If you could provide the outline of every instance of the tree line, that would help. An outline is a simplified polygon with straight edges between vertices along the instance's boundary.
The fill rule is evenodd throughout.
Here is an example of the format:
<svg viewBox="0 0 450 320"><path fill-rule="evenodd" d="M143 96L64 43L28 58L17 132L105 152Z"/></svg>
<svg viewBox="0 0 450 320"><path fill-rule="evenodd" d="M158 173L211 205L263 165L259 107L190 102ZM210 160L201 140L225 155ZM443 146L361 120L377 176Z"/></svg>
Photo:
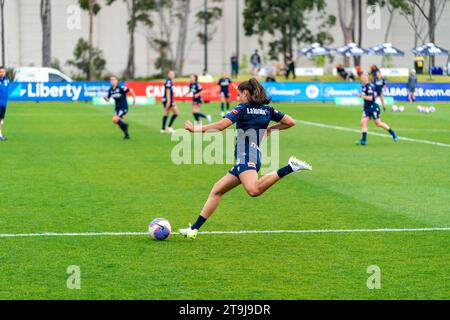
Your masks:
<svg viewBox="0 0 450 320"><path fill-rule="evenodd" d="M436 29L449 0L337 0L338 10L336 14L329 13L326 0L234 0L244 2L243 17L243 27L246 36L257 36L261 47L268 43L268 53L271 59L286 57L285 53L293 54L294 48L299 45L317 42L323 45L330 45L334 40L329 29L339 23L345 44L353 42L362 45L365 19L364 5L368 8L375 6L386 9L389 16L383 18L386 25L384 41L388 43L393 20L397 16L403 17L411 28L415 45L436 41ZM207 68L208 45L217 29L216 25L223 15L221 4L224 0L202 0L204 5L194 8L191 0L78 0L79 7L87 13L89 30L87 39L79 38L74 49L74 57L66 63L78 69L83 76L90 80L101 78L106 66L102 51L94 46L94 19L105 6L111 6L119 2L125 4L127 15L128 53L123 75L131 79L135 77L136 33L139 26L144 31L148 43L156 52L155 65L162 75L167 69L175 69L179 74L183 74L184 62L190 47L195 43L188 43L189 19L194 10L197 35L196 39L205 47L205 64ZM40 18L42 29L42 67L52 66L52 11L51 0L40 0ZM4 7L7 0L0 0L0 5L2 48L2 59L5 63ZM355 64L361 64L360 57L355 57Z"/></svg>

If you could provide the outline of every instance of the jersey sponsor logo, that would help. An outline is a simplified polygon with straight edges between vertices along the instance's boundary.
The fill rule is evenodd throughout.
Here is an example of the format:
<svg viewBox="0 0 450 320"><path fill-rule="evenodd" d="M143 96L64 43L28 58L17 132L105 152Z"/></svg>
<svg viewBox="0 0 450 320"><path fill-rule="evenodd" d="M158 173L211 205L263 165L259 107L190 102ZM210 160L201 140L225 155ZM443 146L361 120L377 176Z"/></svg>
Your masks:
<svg viewBox="0 0 450 320"><path fill-rule="evenodd" d="M247 165L249 167L256 168L256 164L253 162L248 162Z"/></svg>
<svg viewBox="0 0 450 320"><path fill-rule="evenodd" d="M261 115L265 115L267 114L267 110L263 109L253 108L246 108L247 114Z"/></svg>
<svg viewBox="0 0 450 320"><path fill-rule="evenodd" d="M238 115L239 113L240 112L236 109L233 109L232 112L233 114Z"/></svg>

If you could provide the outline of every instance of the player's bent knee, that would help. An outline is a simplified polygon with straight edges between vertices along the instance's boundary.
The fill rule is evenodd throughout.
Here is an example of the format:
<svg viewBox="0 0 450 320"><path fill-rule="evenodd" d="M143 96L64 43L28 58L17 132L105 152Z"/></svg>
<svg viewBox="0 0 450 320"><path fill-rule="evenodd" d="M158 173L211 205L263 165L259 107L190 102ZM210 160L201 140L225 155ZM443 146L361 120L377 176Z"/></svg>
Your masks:
<svg viewBox="0 0 450 320"><path fill-rule="evenodd" d="M261 192L256 188L251 188L246 190L248 195L253 198L259 197L261 194Z"/></svg>

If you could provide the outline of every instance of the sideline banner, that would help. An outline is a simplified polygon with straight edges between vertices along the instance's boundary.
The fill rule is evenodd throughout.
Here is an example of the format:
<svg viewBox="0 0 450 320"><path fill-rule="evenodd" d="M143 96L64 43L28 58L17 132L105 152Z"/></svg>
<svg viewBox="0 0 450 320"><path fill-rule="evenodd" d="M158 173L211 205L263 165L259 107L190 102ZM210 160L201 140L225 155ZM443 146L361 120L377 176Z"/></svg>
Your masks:
<svg viewBox="0 0 450 320"><path fill-rule="evenodd" d="M95 98L104 97L110 87L109 82L80 82L20 83L12 82L9 87L9 101L91 101ZM262 83L274 102L300 102L304 101L319 102L333 102L338 98L353 98L361 89L361 84L356 82L282 82L276 83ZM417 101L450 101L450 83L418 83L416 90ZM158 101L162 100L164 93L164 82L126 82L125 84L136 92L137 96L153 98ZM388 83L385 96L390 97L397 101L407 101L408 89L406 83ZM216 83L200 83L204 89L202 97L205 102L221 101L220 88ZM175 101L192 101L192 94L185 95L189 90L189 82L174 82ZM230 86L231 101L237 101L237 94L235 86Z"/></svg>
<svg viewBox="0 0 450 320"><path fill-rule="evenodd" d="M12 101L91 101L95 97L104 97L110 87L109 82L51 82L47 83L15 82L11 82L9 88L9 100Z"/></svg>
<svg viewBox="0 0 450 320"><path fill-rule="evenodd" d="M164 95L164 82L126 82L127 87L131 88L135 91L137 96L154 97L156 100L161 101ZM214 83L200 83L203 88L202 97L203 101L209 102L210 101L221 101L220 88L215 81ZM183 96L189 91L189 82L174 82L174 96L175 100L180 101L192 101L192 94L188 94L187 96ZM237 98L237 92L234 86L231 84L230 89L231 100L236 102Z"/></svg>

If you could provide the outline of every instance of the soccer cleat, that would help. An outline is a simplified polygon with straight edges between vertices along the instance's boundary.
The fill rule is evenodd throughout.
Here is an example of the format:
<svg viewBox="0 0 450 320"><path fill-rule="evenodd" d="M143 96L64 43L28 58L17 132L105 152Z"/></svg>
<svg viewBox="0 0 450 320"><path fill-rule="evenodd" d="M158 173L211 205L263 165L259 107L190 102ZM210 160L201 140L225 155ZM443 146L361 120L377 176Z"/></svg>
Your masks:
<svg viewBox="0 0 450 320"><path fill-rule="evenodd" d="M306 162L298 159L292 156L289 160L288 163L294 172L298 172L302 170L312 171L312 166Z"/></svg>
<svg viewBox="0 0 450 320"><path fill-rule="evenodd" d="M168 132L164 129L161 129L160 132L162 134L164 134Z"/></svg>
<svg viewBox="0 0 450 320"><path fill-rule="evenodd" d="M186 229L179 229L179 234L189 239L193 239L192 240L196 239L198 234L198 230L195 230L191 229L191 224L190 227Z"/></svg>
<svg viewBox="0 0 450 320"><path fill-rule="evenodd" d="M5 141L8 139L4 136L0 136L0 141Z"/></svg>
<svg viewBox="0 0 450 320"><path fill-rule="evenodd" d="M126 134L124 137L124 140L130 140L130 135Z"/></svg>
<svg viewBox="0 0 450 320"><path fill-rule="evenodd" d="M210 123L212 122L212 118L211 115L207 115L206 117L209 124Z"/></svg>
<svg viewBox="0 0 450 320"><path fill-rule="evenodd" d="M172 134L176 132L175 131L172 127L168 127L166 130L166 133Z"/></svg>
<svg viewBox="0 0 450 320"><path fill-rule="evenodd" d="M393 138L393 140L394 142L398 142L399 139L397 135L396 134Z"/></svg>
<svg viewBox="0 0 450 320"><path fill-rule="evenodd" d="M356 142L357 145L366 146L367 145L367 141L361 140L360 140Z"/></svg>

